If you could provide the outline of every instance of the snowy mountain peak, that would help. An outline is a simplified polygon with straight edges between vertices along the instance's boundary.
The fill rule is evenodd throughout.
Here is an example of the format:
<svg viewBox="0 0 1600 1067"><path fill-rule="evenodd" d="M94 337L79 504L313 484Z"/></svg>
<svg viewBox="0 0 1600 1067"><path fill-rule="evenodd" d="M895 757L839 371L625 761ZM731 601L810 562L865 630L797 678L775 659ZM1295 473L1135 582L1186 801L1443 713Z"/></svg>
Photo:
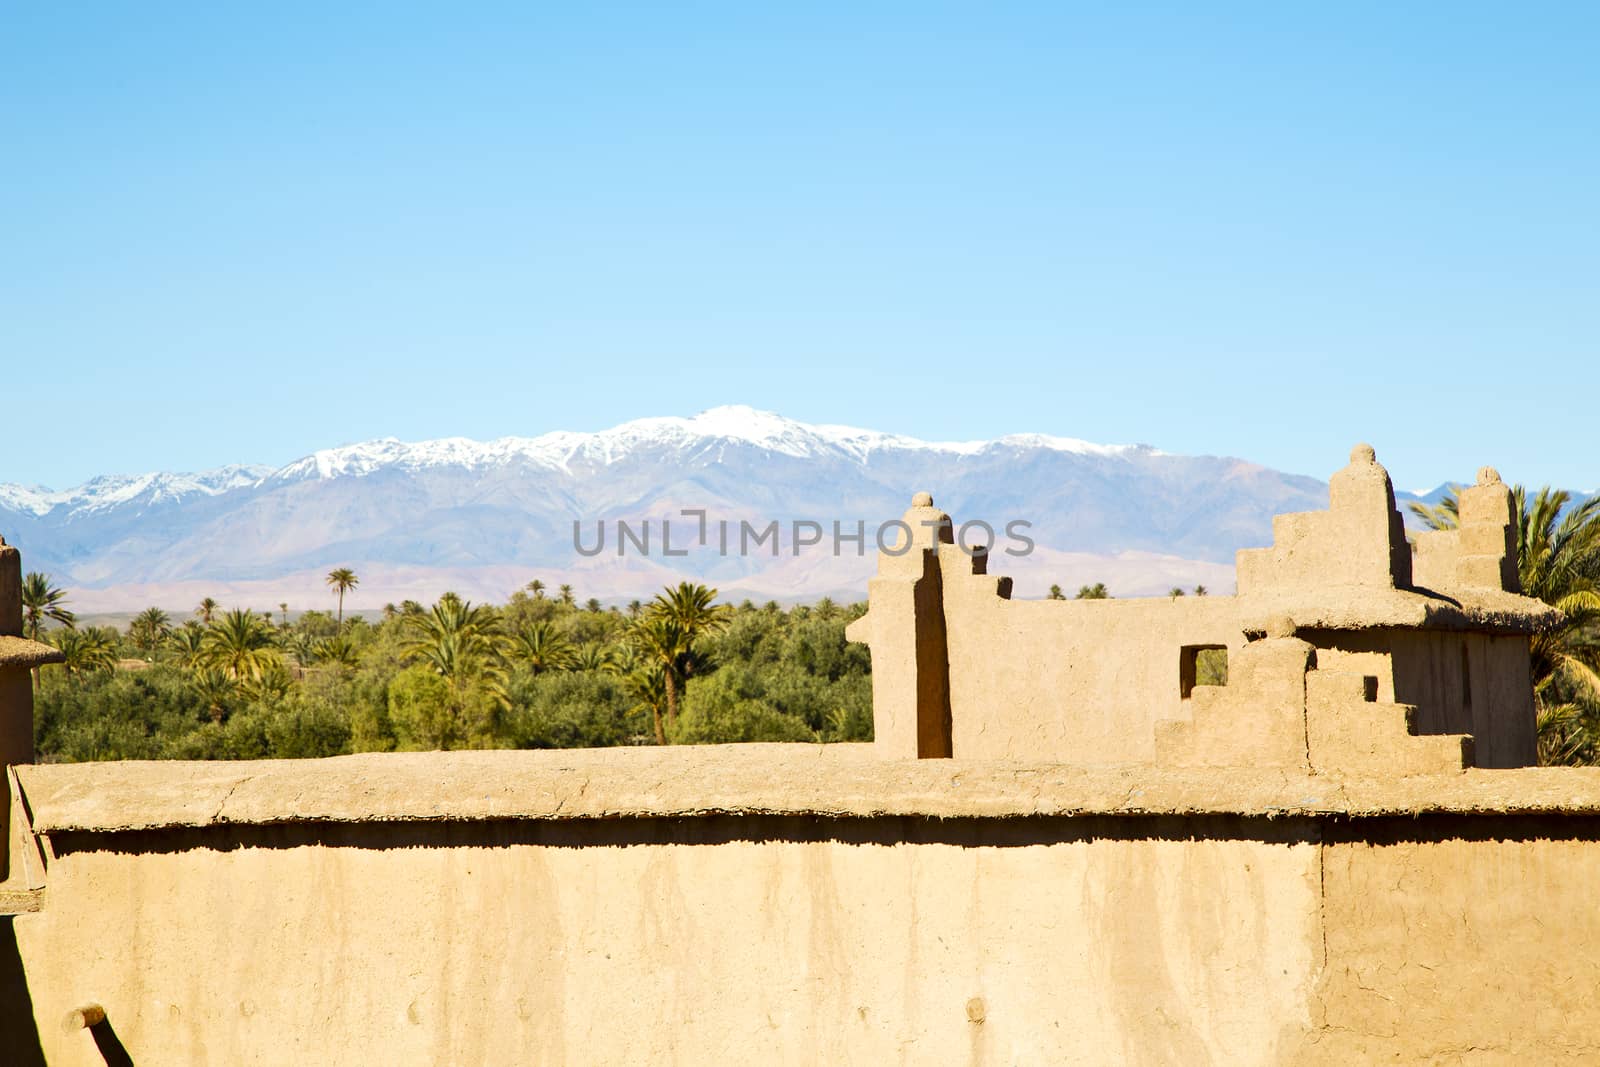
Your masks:
<svg viewBox="0 0 1600 1067"><path fill-rule="evenodd" d="M1101 445L1077 439L1040 434L1009 435L998 439L961 442L935 441L841 425L828 424L812 425L741 405L712 408L686 420L677 420L691 433L741 440L777 451L800 455L811 455L811 450L795 447L801 442L818 442L861 457L872 451L888 449L921 450L967 455L975 454L998 445L1025 448L1039 448L1076 454L1111 456L1141 450L1139 446Z"/></svg>
<svg viewBox="0 0 1600 1067"><path fill-rule="evenodd" d="M1110 446L1041 434L1012 435L995 441L929 442L910 437L839 425L812 425L743 405L714 407L690 417L669 416L641 418L598 432L553 431L536 437L506 437L486 442L456 437L409 443L390 437L315 452L272 473L273 482L366 476L386 467L412 471L438 467L486 468L518 461L571 474L573 462L606 467L627 457L650 452L683 453L715 443L735 442L795 458L830 456L861 462L873 453L890 450L972 455L997 447L1040 449L1081 455L1110 456L1152 451L1142 446Z"/></svg>
<svg viewBox="0 0 1600 1067"><path fill-rule="evenodd" d="M11 484L0 484L0 507L19 512L38 515L48 512L53 505L47 501L52 494L48 488L41 486L26 486Z"/></svg>
<svg viewBox="0 0 1600 1067"><path fill-rule="evenodd" d="M590 471L643 455L675 459L732 443L798 459L828 458L861 464L887 452L971 457L993 449L1036 450L1100 457L1156 453L1143 446L1112 446L1041 434L1010 435L994 441L938 442L849 426L808 424L744 405L713 407L690 417L667 416L636 419L598 432L553 431L536 437L509 437L483 442L457 436L411 443L388 437L318 451L277 469L239 464L198 473L99 476L73 489L57 492L42 487L0 484L0 508L41 517L61 508L64 514L81 514L125 505L152 506L176 502L193 495L214 496L236 489L268 484L364 477L388 469L411 472L440 468L479 470L518 463L572 476L575 463Z"/></svg>
<svg viewBox="0 0 1600 1067"><path fill-rule="evenodd" d="M0 484L0 507L42 517L59 508L70 514L90 513L130 504L145 507L176 503L193 496L215 496L228 491L257 484L272 469L264 466L236 464L196 473L173 473L155 472L136 475L100 475L79 486L63 491L53 491L45 487Z"/></svg>
<svg viewBox="0 0 1600 1067"><path fill-rule="evenodd" d="M681 421L687 431L701 435L723 437L758 443L778 443L796 436L817 432L814 428L771 412L759 410L743 405L725 405L708 409Z"/></svg>

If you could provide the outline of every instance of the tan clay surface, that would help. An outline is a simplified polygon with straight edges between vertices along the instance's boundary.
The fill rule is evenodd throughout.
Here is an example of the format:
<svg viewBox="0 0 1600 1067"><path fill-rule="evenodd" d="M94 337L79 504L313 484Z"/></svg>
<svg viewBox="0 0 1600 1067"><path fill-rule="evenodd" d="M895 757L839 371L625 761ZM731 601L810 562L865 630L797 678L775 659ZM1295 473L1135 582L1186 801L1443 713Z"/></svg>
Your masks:
<svg viewBox="0 0 1600 1067"><path fill-rule="evenodd" d="M868 746L772 744L525 752L370 754L327 759L224 762L125 762L17 767L37 832L108 831L213 825L412 820L576 819L744 814L845 816L1012 817L1041 814L1132 814L1395 815L1486 812L1600 814L1600 768L1475 769L1414 777L1321 775L1266 769L1153 768L1140 766L1091 768L992 761L876 761Z"/></svg>
<svg viewBox="0 0 1600 1067"><path fill-rule="evenodd" d="M56 1021L85 999L101 1004L136 1063L562 1064L1271 1062L1286 1032L1308 1019L1308 977L1316 949L1315 849L1304 845L1124 840L1014 845L994 823L958 843L839 842L737 839L763 831L759 819L699 826L670 825L619 846L600 822L584 834L531 843L513 827L421 844L368 827L358 847L327 848L284 841L220 852L204 848L157 854L73 853L56 860L47 910L15 920L42 1042L53 1064L100 1064L89 1034L61 1034Z"/></svg>

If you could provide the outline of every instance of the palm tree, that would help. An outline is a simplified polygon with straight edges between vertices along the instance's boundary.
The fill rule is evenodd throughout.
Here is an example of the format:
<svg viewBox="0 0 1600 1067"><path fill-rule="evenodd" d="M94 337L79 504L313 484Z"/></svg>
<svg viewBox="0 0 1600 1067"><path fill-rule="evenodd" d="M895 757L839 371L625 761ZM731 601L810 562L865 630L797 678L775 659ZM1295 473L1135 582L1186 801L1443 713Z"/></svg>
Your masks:
<svg viewBox="0 0 1600 1067"><path fill-rule="evenodd" d="M1437 504L1429 505L1419 501L1412 501L1409 506L1412 512L1431 530L1455 529L1459 523L1459 486L1451 484L1445 494Z"/></svg>
<svg viewBox="0 0 1600 1067"><path fill-rule="evenodd" d="M505 687L506 674L501 655L501 633L498 613L486 606L475 606L452 593L445 593L428 614L406 616L403 623L411 635L402 651L407 659L424 664L446 681L449 700L446 710L452 722L463 724L469 698L476 692L487 696L495 708L504 708L510 704Z"/></svg>
<svg viewBox="0 0 1600 1067"><path fill-rule="evenodd" d="M616 671L617 661L612 649L597 643L587 643L578 647L574 653L571 662L572 669L580 671L595 671L609 673Z"/></svg>
<svg viewBox="0 0 1600 1067"><path fill-rule="evenodd" d="M208 596L202 600L195 610L194 614L199 617L204 625L208 626L212 624L215 613L220 606L217 601Z"/></svg>
<svg viewBox="0 0 1600 1067"><path fill-rule="evenodd" d="M342 630L342 611L345 594L359 585L359 577L349 567L341 567L333 570L325 577L325 583L336 590L338 595L338 612L337 625Z"/></svg>
<svg viewBox="0 0 1600 1067"><path fill-rule="evenodd" d="M549 671L569 669L572 663L572 651L567 639L548 622L534 622L522 628L512 635L510 646L513 655L529 665L535 675Z"/></svg>
<svg viewBox="0 0 1600 1067"><path fill-rule="evenodd" d="M690 644L700 637L718 633L728 625L730 613L726 606L714 604L718 590L694 583L682 582L678 586L670 588L653 598L646 614L671 618L684 632Z"/></svg>
<svg viewBox="0 0 1600 1067"><path fill-rule="evenodd" d="M1559 625L1536 634L1530 639L1530 665L1539 717L1539 737L1542 763L1600 763L1600 496L1568 509L1569 494L1544 488L1524 511L1521 493L1514 498L1524 519L1519 524L1519 575L1524 593L1553 605L1563 614Z"/></svg>
<svg viewBox="0 0 1600 1067"><path fill-rule="evenodd" d="M109 634L98 627L85 630L63 629L51 633L51 642L65 656L62 663L63 671L69 678L76 673L96 671L109 671L115 669L118 660L115 633Z"/></svg>
<svg viewBox="0 0 1600 1067"><path fill-rule="evenodd" d="M222 670L235 681L259 677L281 659L273 648L272 634L255 612L243 609L231 609L205 633L204 645L208 665Z"/></svg>
<svg viewBox="0 0 1600 1067"><path fill-rule="evenodd" d="M288 624L287 616L288 606L286 602L280 602L279 607L281 615L281 624L283 628L287 628Z"/></svg>
<svg viewBox="0 0 1600 1067"><path fill-rule="evenodd" d="M288 670L280 659L271 665L258 676L244 681L239 686L240 691L248 701L274 702L284 700L293 685Z"/></svg>
<svg viewBox="0 0 1600 1067"><path fill-rule="evenodd" d="M562 604L571 607L574 603L573 587L569 584L563 584L559 586L559 599Z"/></svg>
<svg viewBox="0 0 1600 1067"><path fill-rule="evenodd" d="M24 578L21 590L21 598L23 607L25 635L32 640L38 641L44 624L47 620L56 622L69 629L76 627L76 615L65 607L66 591L53 585L47 575L37 572L29 572Z"/></svg>
<svg viewBox="0 0 1600 1067"><path fill-rule="evenodd" d="M319 662L329 664L341 671L354 670L360 663L359 653L349 635L337 634L336 635L316 643L314 647L314 657Z"/></svg>
<svg viewBox="0 0 1600 1067"><path fill-rule="evenodd" d="M1059 584L1052 584L1049 588L1046 599L1056 601L1064 600L1065 598L1062 588Z"/></svg>
<svg viewBox="0 0 1600 1067"><path fill-rule="evenodd" d="M683 633L669 617L647 614L637 621L632 628L630 635L642 657L651 663L652 671L661 678L664 701L668 721L676 722L679 701L677 664L688 648ZM656 744L663 745L667 742L659 714L655 721Z"/></svg>
<svg viewBox="0 0 1600 1067"><path fill-rule="evenodd" d="M1194 596L1199 597L1204 597L1208 595L1209 591L1205 585L1201 584L1195 586L1193 593Z"/></svg>
<svg viewBox="0 0 1600 1067"><path fill-rule="evenodd" d="M1092 585L1081 585L1074 599L1080 600L1091 599L1111 599L1106 586L1103 582Z"/></svg>
<svg viewBox="0 0 1600 1067"><path fill-rule="evenodd" d="M822 597L814 606L813 611L818 618L824 620L832 619L837 613L837 605L830 597Z"/></svg>
<svg viewBox="0 0 1600 1067"><path fill-rule="evenodd" d="M1541 487L1530 502L1523 485L1512 488L1514 510L1518 518L1519 577L1524 594L1551 604L1563 614L1559 623L1530 638L1530 663L1538 723L1540 761L1547 764L1600 763L1600 496L1571 507L1570 493ZM1453 486L1437 505L1411 504L1413 512L1432 529L1455 529L1459 520L1458 497Z"/></svg>
<svg viewBox="0 0 1600 1067"><path fill-rule="evenodd" d="M21 589L25 634L34 641L39 641L43 624L47 620L57 622L68 629L76 628L76 615L65 607L66 591L52 584L47 575L37 572L29 572L24 578ZM34 667L32 671L34 690L38 690L42 681L39 667Z"/></svg>
<svg viewBox="0 0 1600 1067"><path fill-rule="evenodd" d="M201 702L206 708L213 722L220 724L223 720L229 702L238 688L238 684L226 671L212 667L205 667L196 671L191 678L190 682Z"/></svg>
<svg viewBox="0 0 1600 1067"><path fill-rule="evenodd" d="M675 724L678 716L680 690L697 667L696 644L702 638L722 631L729 624L729 612L726 606L713 604L718 591L696 583L683 582L655 597L635 627L637 644L646 657L656 662L663 671L669 725Z"/></svg>
<svg viewBox="0 0 1600 1067"><path fill-rule="evenodd" d="M637 619L640 615L643 609L643 605L637 598L630 601L627 607L627 613L630 618Z"/></svg>
<svg viewBox="0 0 1600 1067"><path fill-rule="evenodd" d="M157 607L151 607L144 610L131 621L128 632L131 642L142 651L149 653L164 640L170 631L170 619L166 612Z"/></svg>
<svg viewBox="0 0 1600 1067"><path fill-rule="evenodd" d="M609 673L624 676L647 664L640 658L637 644L627 639L626 631L621 642L606 646L605 653L610 665L605 668Z"/></svg>
<svg viewBox="0 0 1600 1067"><path fill-rule="evenodd" d="M167 639L167 643L172 649L179 664L187 669L196 669L207 656L206 630L192 620L183 626L171 632Z"/></svg>
<svg viewBox="0 0 1600 1067"><path fill-rule="evenodd" d="M528 583L527 587L535 599L543 599L546 586L540 579L535 579Z"/></svg>
<svg viewBox="0 0 1600 1067"><path fill-rule="evenodd" d="M601 601L597 598L590 597L585 604L585 610L591 613L599 613L602 608Z"/></svg>
<svg viewBox="0 0 1600 1067"><path fill-rule="evenodd" d="M648 711L651 716L655 744L664 746L666 742L662 715L666 703L665 672L647 666L628 672L624 677L624 687L636 700L630 711Z"/></svg>
<svg viewBox="0 0 1600 1067"><path fill-rule="evenodd" d="M312 633L297 629L288 635L285 643L289 652L294 658L297 665L303 671L317 662L319 649L322 643Z"/></svg>
<svg viewBox="0 0 1600 1067"><path fill-rule="evenodd" d="M1169 596L1174 599L1185 596L1185 590L1180 587L1174 586L1169 591Z"/></svg>

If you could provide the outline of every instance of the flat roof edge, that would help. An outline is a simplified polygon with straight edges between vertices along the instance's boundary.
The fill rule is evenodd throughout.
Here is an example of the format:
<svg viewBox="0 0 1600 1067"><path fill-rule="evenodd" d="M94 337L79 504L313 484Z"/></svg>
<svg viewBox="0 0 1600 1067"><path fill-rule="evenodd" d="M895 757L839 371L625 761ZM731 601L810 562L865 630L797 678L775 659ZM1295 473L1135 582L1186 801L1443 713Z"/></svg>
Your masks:
<svg viewBox="0 0 1600 1067"><path fill-rule="evenodd" d="M1089 767L958 760L882 761L871 758L870 746L738 745L683 748L381 754L237 763L139 762L16 767L38 834L67 834L311 824L598 820L739 817L991 819L1118 816L1379 817L1434 815L1600 815L1600 767L1481 770L1388 779L1343 778L1254 769L1168 769L1145 766Z"/></svg>
<svg viewBox="0 0 1600 1067"><path fill-rule="evenodd" d="M0 668L11 667L32 668L49 664L62 663L65 658L63 653L53 646L21 637L8 635L0 635Z"/></svg>

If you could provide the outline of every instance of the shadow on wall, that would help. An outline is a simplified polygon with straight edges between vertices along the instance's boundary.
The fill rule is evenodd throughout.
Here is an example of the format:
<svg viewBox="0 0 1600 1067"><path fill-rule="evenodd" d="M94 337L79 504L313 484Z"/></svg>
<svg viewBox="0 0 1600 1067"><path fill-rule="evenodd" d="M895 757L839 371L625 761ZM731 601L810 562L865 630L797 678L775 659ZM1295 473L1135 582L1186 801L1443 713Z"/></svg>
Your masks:
<svg viewBox="0 0 1600 1067"><path fill-rule="evenodd" d="M103 1018L89 1028L96 1046L108 1067L133 1067L133 1062L112 1026L109 1018Z"/></svg>
<svg viewBox="0 0 1600 1067"><path fill-rule="evenodd" d="M35 1014L15 934L15 916L0 917L0 1054L0 1062L7 1067L45 1067L46 1063L35 1023ZM110 1067L133 1067L133 1062L108 1018L102 1016L88 1030L104 1063Z"/></svg>
<svg viewBox="0 0 1600 1067"><path fill-rule="evenodd" d="M370 850L540 847L545 848L628 847L638 845L715 846L738 842L832 842L857 846L950 845L965 848L1015 848L1112 840L1241 840L1280 844L1363 842L1381 845L1432 843L1447 840L1484 841L1571 840L1600 842L1600 816L1568 816L1554 826L1544 816L1431 814L1362 817L1211 814L1036 815L1007 818L896 816L838 819L809 816L763 815L467 822L318 823L197 827L103 833L52 834L53 846L60 857L84 850L136 855L313 847Z"/></svg>
<svg viewBox="0 0 1600 1067"><path fill-rule="evenodd" d="M44 1067L45 1061L34 1021L34 1011L15 935L13 915L0 918L0 1049L4 1050L5 1062L16 1067ZM124 1053L124 1060L111 1062L128 1062Z"/></svg>

